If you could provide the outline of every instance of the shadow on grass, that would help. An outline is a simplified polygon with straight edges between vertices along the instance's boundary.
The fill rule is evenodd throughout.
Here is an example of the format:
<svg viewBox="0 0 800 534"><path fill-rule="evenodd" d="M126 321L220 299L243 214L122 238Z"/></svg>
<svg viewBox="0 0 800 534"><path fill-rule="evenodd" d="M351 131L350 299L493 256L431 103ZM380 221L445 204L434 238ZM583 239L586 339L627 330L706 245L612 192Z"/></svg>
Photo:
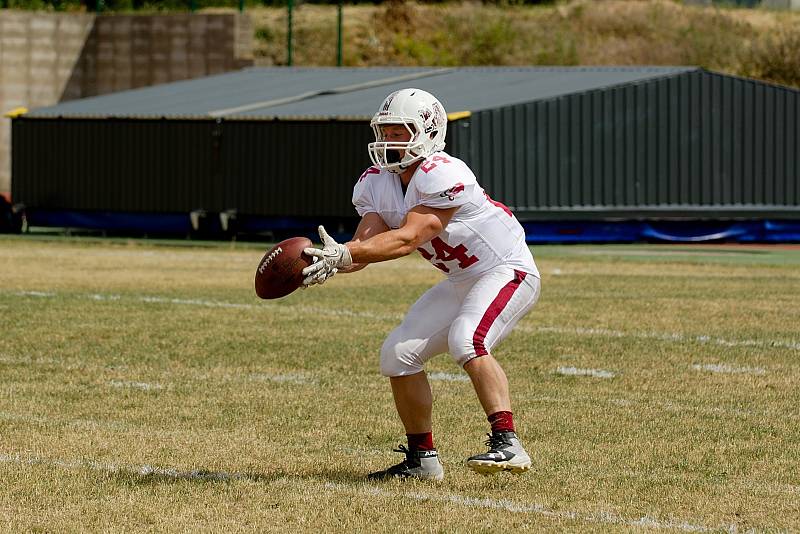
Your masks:
<svg viewBox="0 0 800 534"><path fill-rule="evenodd" d="M201 483L226 483L238 481L247 481L268 484L287 479L299 479L330 482L346 483L361 482L365 481L366 473L356 473L342 469L329 469L305 474L291 473L279 470L270 473L213 471L200 469L188 471L182 471L144 466L139 471L129 470L119 470L108 473L108 478L126 485L158 485L188 482Z"/></svg>
<svg viewBox="0 0 800 534"><path fill-rule="evenodd" d="M125 485L156 485L188 482L203 483L227 483L237 481L249 481L263 483L271 483L291 475L278 471L268 474L249 472L232 472L212 471L200 469L189 471L180 471L172 469L164 469L144 467L138 471L128 470L112 471L107 477Z"/></svg>

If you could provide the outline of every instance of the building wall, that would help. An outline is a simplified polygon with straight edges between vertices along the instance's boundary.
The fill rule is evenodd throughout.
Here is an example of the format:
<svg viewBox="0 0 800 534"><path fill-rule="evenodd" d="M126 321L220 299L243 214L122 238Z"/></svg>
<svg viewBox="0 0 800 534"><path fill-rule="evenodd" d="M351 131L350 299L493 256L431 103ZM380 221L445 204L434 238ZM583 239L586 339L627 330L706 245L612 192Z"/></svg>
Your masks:
<svg viewBox="0 0 800 534"><path fill-rule="evenodd" d="M523 218L666 216L672 217L777 216L800 216L800 90L699 70L674 76L476 113L458 129L451 141L454 153L471 164L486 191L512 208Z"/></svg>
<svg viewBox="0 0 800 534"><path fill-rule="evenodd" d="M0 115L19 107L33 108L55 104L59 102L117 91L230 71L252 64L252 33L249 17L238 13L146 15L109 15L44 13L8 10L1 10L0 15ZM3 115L0 119L0 192L10 191L10 120Z"/></svg>
<svg viewBox="0 0 800 534"><path fill-rule="evenodd" d="M651 79L477 112L448 124L447 151L469 163L488 194L512 208L521 219L720 219L739 218L800 219L800 90L695 69ZM33 211L65 211L170 214L204 210L211 214L236 210L240 215L274 217L354 217L350 196L353 183L369 164L366 146L373 138L366 122L320 121L76 119L24 117L14 120L15 197ZM41 146L53 147L44 159L39 152Z"/></svg>

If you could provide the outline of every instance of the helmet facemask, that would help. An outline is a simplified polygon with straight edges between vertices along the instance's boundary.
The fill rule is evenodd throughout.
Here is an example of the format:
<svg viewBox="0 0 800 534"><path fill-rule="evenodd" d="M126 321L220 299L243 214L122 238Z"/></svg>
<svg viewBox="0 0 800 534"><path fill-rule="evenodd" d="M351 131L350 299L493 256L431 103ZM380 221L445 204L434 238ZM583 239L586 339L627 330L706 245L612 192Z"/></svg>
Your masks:
<svg viewBox="0 0 800 534"><path fill-rule="evenodd" d="M373 120L371 124L376 141L368 144L368 151L373 164L392 173L401 173L412 164L426 157L424 150L424 141L420 139L421 125L403 118L390 116L385 116ZM389 125L403 125L410 134L410 141L386 141L383 128Z"/></svg>

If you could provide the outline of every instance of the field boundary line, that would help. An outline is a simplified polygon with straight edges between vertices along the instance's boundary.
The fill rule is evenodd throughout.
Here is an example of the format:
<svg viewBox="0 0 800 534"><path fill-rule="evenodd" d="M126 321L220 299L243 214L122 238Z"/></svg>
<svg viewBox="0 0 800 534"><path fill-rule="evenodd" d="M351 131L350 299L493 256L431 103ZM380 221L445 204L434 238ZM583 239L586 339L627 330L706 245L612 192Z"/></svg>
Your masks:
<svg viewBox="0 0 800 534"><path fill-rule="evenodd" d="M722 531L731 533L738 532L738 525L716 526L712 527L681 520L660 520L646 515L638 519L627 518L612 512L584 513L573 511L556 511L538 503L519 502L503 499L479 498L453 494L436 495L422 492L404 491L395 492L375 487L365 486L361 488L355 488L343 484L330 482L324 484L325 489L353 494L377 497L395 498L399 497L417 501L440 502L466 507L502 510L514 513L533 514L560 520L568 520L662 530L676 530L688 532L699 532Z"/></svg>
<svg viewBox="0 0 800 534"><path fill-rule="evenodd" d="M766 374L766 369L762 367L735 366L719 363L712 364L708 363L706 364L692 364L692 369L699 371L721 374L741 374L762 375Z"/></svg>
<svg viewBox="0 0 800 534"><path fill-rule="evenodd" d="M626 332L602 328L584 327L535 326L519 325L514 330L527 333L549 333L588 336L646 339L670 342L692 342L732 347L752 347L768 349L774 348L796 350L800 351L800 341L770 340L758 340L752 339L732 340L704 335L696 335L677 333L643 332ZM102 294L92 293L78 296L96 301L109 301L120 302L129 298L136 301L148 303L184 305L238 309L275 310L331 316L366 318L381 320L403 320L404 314L390 314L368 311L362 311L299 305L284 305L262 302L256 304L221 301L210 299L184 299L160 296L136 295L126 297L116 294ZM58 293L50 293L26 291L10 292L14 296L55 297Z"/></svg>
<svg viewBox="0 0 800 534"><path fill-rule="evenodd" d="M600 369L593 369L577 368L573 366L558 366L554 372L554 374L565 376L586 376L594 378L600 378L607 379L616 377L618 373L612 371Z"/></svg>
<svg viewBox="0 0 800 534"><path fill-rule="evenodd" d="M543 326L530 326L518 325L515 330L531 333L550 333L587 336L596 336L624 338L650 339L669 342L694 342L706 344L714 344L723 346L734 347L781 348L800 350L800 342L793 341L773 340L765 341L749 339L739 340L731 340L703 335L696 336L678 333L640 332L625 332L602 328Z"/></svg>
<svg viewBox="0 0 800 534"><path fill-rule="evenodd" d="M723 415L739 417L780 418L790 420L800 420L800 415L788 412L779 412L773 409L766 409L760 410L733 408L721 406L698 406L671 400L667 400L656 402L649 402L638 399L618 398L606 398L588 395L577 397L538 395L529 396L523 393L518 396L532 402L563 405L576 404L582 405L591 404L601 404L622 407L640 407L668 412L693 413L707 415Z"/></svg>

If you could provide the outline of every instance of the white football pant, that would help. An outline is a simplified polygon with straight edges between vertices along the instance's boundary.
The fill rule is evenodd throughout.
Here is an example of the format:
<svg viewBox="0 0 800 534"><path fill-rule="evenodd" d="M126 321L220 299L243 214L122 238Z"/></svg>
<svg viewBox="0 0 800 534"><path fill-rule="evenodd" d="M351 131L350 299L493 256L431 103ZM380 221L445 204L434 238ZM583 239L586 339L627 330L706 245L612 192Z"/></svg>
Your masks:
<svg viewBox="0 0 800 534"><path fill-rule="evenodd" d="M449 352L457 363L463 367L472 358L489 354L494 346L507 337L515 325L537 302L540 291L540 280L533 275L504 266L500 266L474 279L458 283L446 279L425 292L409 310L400 326L392 331L382 346L380 368L383 375L391 377L410 375L422 371L425 362L437 354Z"/></svg>

